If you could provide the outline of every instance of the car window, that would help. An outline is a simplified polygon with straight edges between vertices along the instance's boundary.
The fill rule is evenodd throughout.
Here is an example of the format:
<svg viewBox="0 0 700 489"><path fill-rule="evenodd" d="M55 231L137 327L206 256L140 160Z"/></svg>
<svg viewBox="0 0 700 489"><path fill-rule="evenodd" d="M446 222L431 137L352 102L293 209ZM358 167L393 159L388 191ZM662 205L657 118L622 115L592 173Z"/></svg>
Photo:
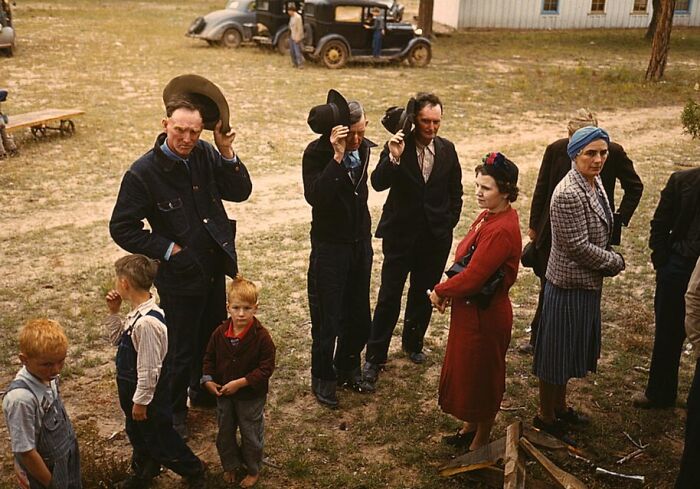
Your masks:
<svg viewBox="0 0 700 489"><path fill-rule="evenodd" d="M257 7L255 8L259 11L268 11L269 9L269 1L267 0L259 0L257 3Z"/></svg>
<svg viewBox="0 0 700 489"><path fill-rule="evenodd" d="M338 22L344 22L361 23L363 19L361 6L337 6L335 10L335 20Z"/></svg>

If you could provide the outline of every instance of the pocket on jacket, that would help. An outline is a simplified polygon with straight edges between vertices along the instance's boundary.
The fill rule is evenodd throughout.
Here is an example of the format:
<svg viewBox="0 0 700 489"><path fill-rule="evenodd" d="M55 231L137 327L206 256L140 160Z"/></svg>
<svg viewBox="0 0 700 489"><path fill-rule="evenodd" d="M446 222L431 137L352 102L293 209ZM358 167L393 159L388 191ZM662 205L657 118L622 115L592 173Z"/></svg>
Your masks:
<svg viewBox="0 0 700 489"><path fill-rule="evenodd" d="M187 246L177 253L171 256L169 260L161 264L165 277L180 280L199 278L203 277L203 271L201 266L192 252Z"/></svg>
<svg viewBox="0 0 700 489"><path fill-rule="evenodd" d="M189 230L189 225L181 197L177 197L172 199L163 201L157 203L158 210L163 221L173 234L180 236L186 234Z"/></svg>

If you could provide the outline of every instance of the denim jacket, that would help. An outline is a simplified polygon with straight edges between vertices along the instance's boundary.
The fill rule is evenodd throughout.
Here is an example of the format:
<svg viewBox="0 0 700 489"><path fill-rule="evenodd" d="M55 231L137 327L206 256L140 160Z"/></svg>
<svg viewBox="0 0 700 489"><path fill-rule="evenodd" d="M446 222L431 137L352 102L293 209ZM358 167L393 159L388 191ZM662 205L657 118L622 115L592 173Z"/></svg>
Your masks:
<svg viewBox="0 0 700 489"><path fill-rule="evenodd" d="M227 162L209 143L199 140L188 158L188 165L168 158L160 148L165 139L165 133L159 135L153 148L136 161L124 175L119 193L109 225L111 236L117 244L129 252L142 254L161 261L155 283L159 290L173 294L196 295L204 292L217 275L223 272L232 277L237 273L237 257L235 247L235 221L228 219L222 200L241 202L248 198L253 187L246 166L238 160L234 163ZM173 241L184 249L165 260L165 254ZM150 229L144 229L144 219L148 222Z"/></svg>

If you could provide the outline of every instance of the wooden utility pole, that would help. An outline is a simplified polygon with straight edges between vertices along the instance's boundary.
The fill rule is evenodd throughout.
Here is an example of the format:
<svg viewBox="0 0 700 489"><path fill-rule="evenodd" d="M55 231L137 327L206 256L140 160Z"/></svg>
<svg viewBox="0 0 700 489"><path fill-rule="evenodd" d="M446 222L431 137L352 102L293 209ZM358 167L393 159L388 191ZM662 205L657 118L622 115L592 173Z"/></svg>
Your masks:
<svg viewBox="0 0 700 489"><path fill-rule="evenodd" d="M420 0L419 6L418 19L418 27L422 29L422 35L428 38L432 37L433 32L432 28L433 18L434 0Z"/></svg>
<svg viewBox="0 0 700 489"><path fill-rule="evenodd" d="M648 81L660 81L663 77L666 65L668 53L670 46L670 39L672 27L673 15L675 7L675 0L660 0L661 7L655 32L652 43L651 55L645 78Z"/></svg>
<svg viewBox="0 0 700 489"><path fill-rule="evenodd" d="M649 24L644 38L651 41L653 39L656 29L658 21L659 14L661 9L661 0L652 0L652 17Z"/></svg>

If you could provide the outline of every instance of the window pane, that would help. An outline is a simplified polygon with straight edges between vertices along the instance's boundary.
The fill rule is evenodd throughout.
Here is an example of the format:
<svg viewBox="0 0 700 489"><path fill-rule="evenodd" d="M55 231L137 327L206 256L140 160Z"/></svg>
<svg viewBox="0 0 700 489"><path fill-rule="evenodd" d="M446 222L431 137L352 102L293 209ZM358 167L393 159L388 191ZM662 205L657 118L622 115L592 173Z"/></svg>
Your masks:
<svg viewBox="0 0 700 489"><path fill-rule="evenodd" d="M605 0L592 0L591 7L591 12L604 12L605 10Z"/></svg>
<svg viewBox="0 0 700 489"><path fill-rule="evenodd" d="M544 0L543 7L543 11L548 12L554 12L558 11L558 0Z"/></svg>
<svg viewBox="0 0 700 489"><path fill-rule="evenodd" d="M676 0L675 7L675 11L689 11L689 6L690 0Z"/></svg>
<svg viewBox="0 0 700 489"><path fill-rule="evenodd" d="M635 12L646 12L647 10L647 6L648 0L635 0L633 8L634 13Z"/></svg>
<svg viewBox="0 0 700 489"><path fill-rule="evenodd" d="M362 22L362 6L337 6L335 13L335 20L338 22L355 22L359 23Z"/></svg>

